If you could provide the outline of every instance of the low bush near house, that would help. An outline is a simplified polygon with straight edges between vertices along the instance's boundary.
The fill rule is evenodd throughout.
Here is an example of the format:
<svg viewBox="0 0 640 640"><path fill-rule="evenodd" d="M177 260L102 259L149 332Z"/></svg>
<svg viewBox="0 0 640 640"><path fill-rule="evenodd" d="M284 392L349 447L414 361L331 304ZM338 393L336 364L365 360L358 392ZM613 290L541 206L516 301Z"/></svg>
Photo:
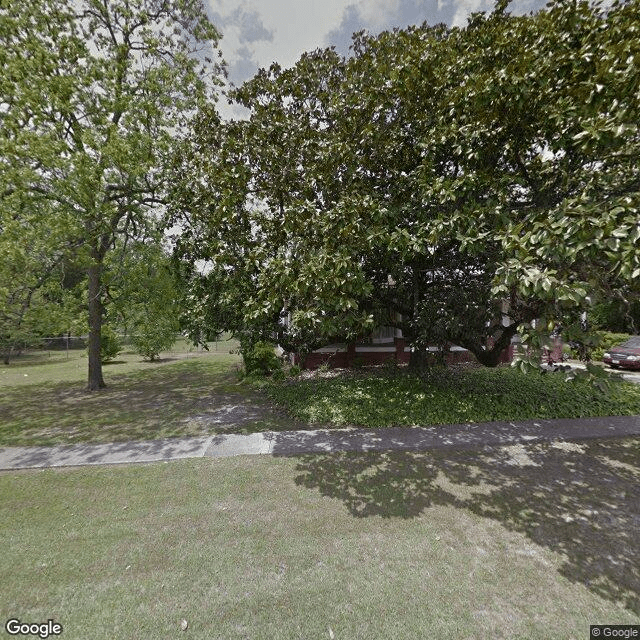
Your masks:
<svg viewBox="0 0 640 640"><path fill-rule="evenodd" d="M273 344L268 342L260 341L244 349L241 349L245 370L247 376L256 375L268 375L273 373L282 369L282 365L281 361L275 353Z"/></svg>
<svg viewBox="0 0 640 640"><path fill-rule="evenodd" d="M287 374L291 377L295 377L301 374L301 370L300 366L296 365L292 365L289 369Z"/></svg>

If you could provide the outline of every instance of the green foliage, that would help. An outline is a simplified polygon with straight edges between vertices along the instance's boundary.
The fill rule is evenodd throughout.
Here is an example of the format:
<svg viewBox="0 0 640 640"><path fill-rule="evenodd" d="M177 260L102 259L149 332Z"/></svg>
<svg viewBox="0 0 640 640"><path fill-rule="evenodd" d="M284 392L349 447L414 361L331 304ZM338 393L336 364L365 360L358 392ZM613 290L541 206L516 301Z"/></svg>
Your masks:
<svg viewBox="0 0 640 640"><path fill-rule="evenodd" d="M132 340L136 353L151 361L157 360L161 352L170 349L177 339L176 331L177 325L175 319L164 317L157 317L141 323L136 326L136 333L132 336Z"/></svg>
<svg viewBox="0 0 640 640"><path fill-rule="evenodd" d="M301 371L301 367L297 365L292 365L288 370L287 372L290 377L295 377L300 375Z"/></svg>
<svg viewBox="0 0 640 640"><path fill-rule="evenodd" d="M282 369L282 363L274 351L275 345L272 343L260 341L253 344L241 348L241 353L243 358L245 370L247 375L251 375L255 374L262 375L267 375L272 374Z"/></svg>
<svg viewBox="0 0 640 640"><path fill-rule="evenodd" d="M614 299L609 301L596 304L589 310L588 319L595 329L617 333L625 333L636 334L640 333L640 300L636 300L627 304L626 300Z"/></svg>
<svg viewBox="0 0 640 640"><path fill-rule="evenodd" d="M158 240L164 221L158 211L167 201L169 168L173 162L173 150L188 133L188 122L195 109L213 99L223 68L207 59L207 53L215 53L220 35L208 19L202 0L149 0L96 2L92 0L41 0L21 8L14 2L0 3L0 105L0 231L0 265L8 257L25 274L14 283L0 266L0 304L9 299L14 325L37 290L66 255L72 254L87 274L86 304L90 334L89 359L89 389L103 386L99 354L101 325L105 306L110 302L108 256L116 246L125 252L131 240Z"/></svg>
<svg viewBox="0 0 640 640"><path fill-rule="evenodd" d="M592 354L593 360L601 360L604 353L606 351L612 347L622 343L627 340L630 336L629 334L619 333L615 333L604 331L597 331L596 334L598 336L599 342L598 346L593 350Z"/></svg>
<svg viewBox="0 0 640 640"><path fill-rule="evenodd" d="M309 422L372 427L384 427L400 425L416 425L420 426L501 420L543 419L617 415L637 415L640 411L640 386L616 381L608 395L582 379L567 384L561 374L524 374L512 368L501 367L494 369L479 369L451 372L441 372L426 379L411 375L382 376L376 375L341 376L336 378L321 378L269 385L268 392L273 399L284 406L294 418Z"/></svg>
<svg viewBox="0 0 640 640"><path fill-rule="evenodd" d="M513 17L500 6L492 14L473 14L465 28L423 26L354 37L353 56L344 60L331 49L304 54L290 70L273 64L231 94L236 101L250 110L249 120L223 123L209 111L202 112L174 203L176 215L183 214L185 233L178 253L188 265L201 258L212 265L208 275L191 273L196 307L222 327L272 332L286 349L309 348L330 338L349 339L391 319L417 348L448 342L468 348L484 365L493 366L518 330L532 351L540 353L549 335L548 324L571 326L593 300L607 299L613 290L627 300L640 299L640 193L637 178L640 67L632 62L640 55L637 18L640 0L615 3L609 7L557 0L535 14ZM589 338L572 331L575 342Z"/></svg>
<svg viewBox="0 0 640 640"><path fill-rule="evenodd" d="M286 379L287 375L284 370L281 367L280 369L276 369L272 371L271 376L272 379L277 381L281 381Z"/></svg>
<svg viewBox="0 0 640 640"><path fill-rule="evenodd" d="M10 360L11 354L23 348L36 345L41 337L58 335L68 330L80 310L73 282L69 282L69 273L74 268L69 260L70 250L59 228L51 224L51 219L58 215L56 208L45 203L31 201L23 193L0 197L0 350L5 360ZM0 192L2 189L2 175L0 175Z"/></svg>
<svg viewBox="0 0 640 640"><path fill-rule="evenodd" d="M121 343L117 336L111 327L107 326L103 326L101 334L100 347L100 354L101 362L106 363L114 360L122 349Z"/></svg>
<svg viewBox="0 0 640 640"><path fill-rule="evenodd" d="M130 243L126 252L121 253L116 250L113 256L119 263L110 270L108 279L112 298L110 313L122 327L125 333L130 333L135 350L140 355L149 360L156 360L162 351L169 349L174 343L179 330L179 303L180 292L170 258L160 247L152 243Z"/></svg>
<svg viewBox="0 0 640 640"><path fill-rule="evenodd" d="M608 349L625 341L630 337L630 334L604 331L594 331L589 336L588 340L584 339L578 343L571 342L563 347L563 351L571 357L580 357L580 352L586 344L589 347L590 359L595 360L602 360L603 353Z"/></svg>

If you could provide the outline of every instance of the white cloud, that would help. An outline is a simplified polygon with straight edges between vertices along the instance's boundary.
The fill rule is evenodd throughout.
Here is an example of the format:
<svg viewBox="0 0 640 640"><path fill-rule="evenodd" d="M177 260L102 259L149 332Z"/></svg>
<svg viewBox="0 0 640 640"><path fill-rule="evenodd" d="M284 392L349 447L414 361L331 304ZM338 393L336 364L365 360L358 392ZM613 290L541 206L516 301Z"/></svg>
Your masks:
<svg viewBox="0 0 640 640"><path fill-rule="evenodd" d="M464 26L471 11L491 11L495 0L321 0L212 0L208 0L210 14L223 33L221 48L229 65L233 81L239 83L251 77L259 67L267 67L274 61L285 67L291 67L304 52L335 44L340 53L346 54L354 31L365 29L374 33L397 26L402 28L412 24L445 22L450 25ZM508 10L520 14L545 6L545 0L514 0Z"/></svg>
<svg viewBox="0 0 640 640"><path fill-rule="evenodd" d="M484 11L490 11L494 3L490 0L458 0L455 13L452 20L451 25L461 27L466 24L468 15L473 12Z"/></svg>
<svg viewBox="0 0 640 640"><path fill-rule="evenodd" d="M221 47L228 62L232 65L240 52L246 53L248 48L257 66L267 67L275 60L285 67L293 65L304 52L323 46L325 35L339 24L345 7L349 4L349 0L324 0L320 2L312 0L251 0L250 4L245 0L239 4L230 0L209 0L212 16L221 18L223 35ZM254 34L271 33L271 38L256 38L249 42L245 36L247 32ZM239 21L231 19L236 15L244 16L245 22L244 34ZM251 21L245 16L251 16Z"/></svg>
<svg viewBox="0 0 640 640"><path fill-rule="evenodd" d="M401 3L400 0L359 0L356 4L359 13L365 23L373 30L382 30L388 27L389 19L394 17L398 12L399 7Z"/></svg>

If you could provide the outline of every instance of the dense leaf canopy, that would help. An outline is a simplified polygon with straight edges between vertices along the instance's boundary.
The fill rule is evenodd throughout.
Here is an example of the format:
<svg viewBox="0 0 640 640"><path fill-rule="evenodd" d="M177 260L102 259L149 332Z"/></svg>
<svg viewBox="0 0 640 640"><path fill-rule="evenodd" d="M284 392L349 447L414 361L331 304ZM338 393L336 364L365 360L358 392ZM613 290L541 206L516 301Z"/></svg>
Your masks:
<svg viewBox="0 0 640 640"><path fill-rule="evenodd" d="M89 388L103 386L99 355L100 334L106 299L105 279L106 257L119 240L124 247L128 239L138 240L158 235L159 210L166 202L167 168L172 159L174 145L184 131L190 114L211 99L223 68L206 55L214 52L220 35L208 20L202 0L41 0L27 4L0 0L0 253L33 268L19 288L27 294L18 296L12 282L0 271L2 303L23 305L49 268L38 269L39 256L48 252L53 262L72 250L88 276ZM19 313L9 310L5 315L19 320ZM31 235L38 240L30 246Z"/></svg>
<svg viewBox="0 0 640 640"><path fill-rule="evenodd" d="M304 54L291 70L272 65L239 88L232 97L251 111L248 121L221 122L213 113L202 113L193 148L180 167L187 180L177 180L175 211L186 215L186 232L178 249L187 264L203 259L207 269L190 271L193 292L192 325L201 320L236 332L271 333L287 348L310 348L330 338L357 336L380 324L396 324L417 347L449 341L470 349L483 364L495 365L501 352L518 330L534 347L554 325L582 343L588 341L577 320L590 303L615 295L627 301L640 295L639 213L640 2L614 2L610 7L558 0L534 15L512 16L503 2L490 14L473 14L465 28L425 25L373 35L355 34L352 56L344 60L331 49Z"/></svg>

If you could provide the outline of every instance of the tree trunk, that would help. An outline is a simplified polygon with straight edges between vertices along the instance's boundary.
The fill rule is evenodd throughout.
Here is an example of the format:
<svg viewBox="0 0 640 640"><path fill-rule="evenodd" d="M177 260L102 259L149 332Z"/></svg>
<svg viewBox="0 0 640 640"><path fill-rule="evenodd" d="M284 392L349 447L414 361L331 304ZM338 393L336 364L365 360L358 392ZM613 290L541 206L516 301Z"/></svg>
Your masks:
<svg viewBox="0 0 640 640"><path fill-rule="evenodd" d="M419 375L423 374L427 368L427 351L423 348L419 349L414 347L410 354L409 369L413 372Z"/></svg>
<svg viewBox="0 0 640 640"><path fill-rule="evenodd" d="M101 299L101 277L102 265L100 261L95 261L88 267L88 305L89 327L88 362L88 383L87 390L92 391L106 386L103 379L100 349L101 343L101 333L103 314L103 307Z"/></svg>
<svg viewBox="0 0 640 640"><path fill-rule="evenodd" d="M479 363L486 367L491 368L497 367L500 363L500 359L503 352L505 348L499 349L494 347L492 350L478 351L473 352L475 356Z"/></svg>
<svg viewBox="0 0 640 640"><path fill-rule="evenodd" d="M511 339L517 332L518 323L514 323L503 328L501 334L494 342L491 349L482 349L480 345L475 348L470 346L462 345L469 349L483 366L491 368L498 366L500 363L502 354L511 343Z"/></svg>

